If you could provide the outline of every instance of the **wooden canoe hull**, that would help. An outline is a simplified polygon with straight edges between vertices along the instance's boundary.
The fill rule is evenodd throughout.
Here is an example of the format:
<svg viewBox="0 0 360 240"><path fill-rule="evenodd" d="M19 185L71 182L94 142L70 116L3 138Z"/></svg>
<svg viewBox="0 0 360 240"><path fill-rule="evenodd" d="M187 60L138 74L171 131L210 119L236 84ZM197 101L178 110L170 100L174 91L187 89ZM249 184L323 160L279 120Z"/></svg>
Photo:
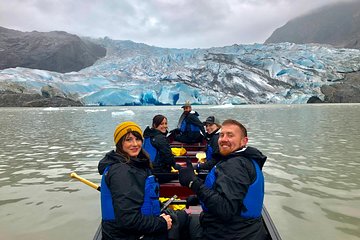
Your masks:
<svg viewBox="0 0 360 240"><path fill-rule="evenodd" d="M266 240L282 240L282 239L278 231L277 230L275 225L270 216L270 215L265 207L266 206L263 206L262 213L262 219L264 223L266 230L268 234L268 239ZM102 240L101 223L100 224L98 228L95 233L93 240ZM192 214L196 214L196 212L192 210Z"/></svg>

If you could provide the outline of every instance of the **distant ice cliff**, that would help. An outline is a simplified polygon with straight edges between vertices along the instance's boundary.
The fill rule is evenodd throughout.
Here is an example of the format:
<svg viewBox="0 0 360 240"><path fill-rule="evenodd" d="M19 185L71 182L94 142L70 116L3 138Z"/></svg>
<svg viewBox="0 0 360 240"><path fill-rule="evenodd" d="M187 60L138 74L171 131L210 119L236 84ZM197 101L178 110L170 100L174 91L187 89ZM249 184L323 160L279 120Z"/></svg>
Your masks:
<svg viewBox="0 0 360 240"><path fill-rule="evenodd" d="M105 38L96 41L107 48L107 56L97 61L94 65L80 71L62 74L48 71L23 68L11 68L0 71L0 82L9 82L16 83L34 92L40 92L41 87L49 85L59 89L66 94L78 96L85 105L140 105L165 104L169 105L182 104L187 100L199 104L243 104L266 103L306 103L311 96L316 96L323 99L320 86L333 83L344 78L344 73L360 71L360 51L353 49L338 49L321 45L300 45L287 43L271 44L236 45L218 48L202 49L169 49L150 46L129 41L118 41Z"/></svg>

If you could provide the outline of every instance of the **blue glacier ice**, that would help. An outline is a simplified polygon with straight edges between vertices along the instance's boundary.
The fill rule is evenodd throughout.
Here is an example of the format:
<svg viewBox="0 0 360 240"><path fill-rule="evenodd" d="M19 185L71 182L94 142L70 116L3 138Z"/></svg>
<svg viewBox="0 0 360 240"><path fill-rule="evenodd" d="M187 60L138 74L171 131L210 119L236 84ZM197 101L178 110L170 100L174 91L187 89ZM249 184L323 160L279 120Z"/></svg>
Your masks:
<svg viewBox="0 0 360 240"><path fill-rule="evenodd" d="M234 45L230 46L205 49L173 49L156 47L130 41L122 41L106 38L93 40L107 48L107 56L98 60L94 65L77 72L72 72L64 74L42 70L22 68L11 68L0 71L0 82L16 82L31 91L40 93L41 86L50 85L60 89L66 94L76 95L87 105L172 105L181 104L188 100L196 104L243 104L266 103L306 103L311 96L317 96L323 98L320 87L325 84L331 84L344 78L344 73L360 71L360 51L355 49L339 49L324 45L283 43L275 44Z"/></svg>

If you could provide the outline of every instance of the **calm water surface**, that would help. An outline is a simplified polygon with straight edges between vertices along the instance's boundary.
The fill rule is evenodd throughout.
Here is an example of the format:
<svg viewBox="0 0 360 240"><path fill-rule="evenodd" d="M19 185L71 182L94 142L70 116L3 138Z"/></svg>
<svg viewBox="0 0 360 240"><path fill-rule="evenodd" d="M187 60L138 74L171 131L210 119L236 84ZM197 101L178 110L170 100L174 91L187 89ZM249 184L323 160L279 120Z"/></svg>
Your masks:
<svg viewBox="0 0 360 240"><path fill-rule="evenodd" d="M101 182L97 171L97 163L102 156L113 147L113 130L120 121L129 120L138 122L143 128L151 123L152 117L156 114L163 114L168 117L170 129L174 128L182 109L173 107L119 107L97 108L0 108L0 239L56 240L64 239L91 240L100 220L99 192L75 180L69 179L69 172L76 171L79 175L97 183ZM248 127L250 140L249 144L258 148L269 158L264 168L266 183L265 203L282 237L287 240L360 239L360 104L339 105L282 105L226 106L195 106L203 121L209 115L216 115L222 120L234 118L242 122Z"/></svg>

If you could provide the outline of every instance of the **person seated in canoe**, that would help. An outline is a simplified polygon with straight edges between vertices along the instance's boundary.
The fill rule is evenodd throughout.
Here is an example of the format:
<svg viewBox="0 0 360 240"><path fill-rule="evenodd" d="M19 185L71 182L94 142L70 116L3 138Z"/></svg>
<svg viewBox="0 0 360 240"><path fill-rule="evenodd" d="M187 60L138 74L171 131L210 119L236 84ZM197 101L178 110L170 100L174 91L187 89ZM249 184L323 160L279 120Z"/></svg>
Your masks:
<svg viewBox="0 0 360 240"><path fill-rule="evenodd" d="M261 215L263 205L264 191L264 180L262 169L267 157L254 147L247 146L248 140L247 131L243 124L235 120L229 119L222 123L220 135L218 140L220 152L222 158L211 170L204 181L195 175L191 162L189 162L187 167L183 168L179 171L179 181L182 186L186 186L196 193L196 197L189 197L187 205L193 205L189 202L195 203L199 199L203 209L200 215L198 226L203 230L198 233L205 239L213 240L226 239L236 239L259 240L267 239L267 233Z"/></svg>
<svg viewBox="0 0 360 240"><path fill-rule="evenodd" d="M135 122L123 122L116 127L114 134L114 141L117 149L109 152L100 161L98 165L98 171L102 175L101 186L102 236L102 240L111 239L168 239L168 235L174 230L174 223L173 219L170 215L160 212L159 189L159 185L155 177L151 172L151 163L148 154L142 149L143 138L141 129ZM183 211L175 211L185 219L188 215Z"/></svg>
<svg viewBox="0 0 360 240"><path fill-rule="evenodd" d="M153 167L152 171L158 178L159 183L163 183L168 182L172 180L178 179L177 174L160 174L163 173L171 173L172 167L176 170L180 170L181 166L175 163L174 155L172 153L169 141L166 137L167 133L168 125L167 118L162 115L157 115L153 117L151 129L149 126L145 129L143 134L144 138L143 148L146 150L150 157Z"/></svg>
<svg viewBox="0 0 360 240"><path fill-rule="evenodd" d="M206 131L206 135L205 138L207 143L206 146L206 161L204 162L199 161L196 167L197 172L198 171L205 170L211 170L213 166L214 167L218 160L219 156L219 147L218 142L220 131L221 126L218 119L213 116L209 116L203 123L205 126Z"/></svg>
<svg viewBox="0 0 360 240"><path fill-rule="evenodd" d="M203 141L205 135L205 131L204 127L202 123L199 119L199 114L195 111L193 111L191 105L189 101L185 101L187 102L182 106L183 110L183 112L179 119L178 123L177 128L171 131L172 134L174 134L174 140L184 143L198 143Z"/></svg>

